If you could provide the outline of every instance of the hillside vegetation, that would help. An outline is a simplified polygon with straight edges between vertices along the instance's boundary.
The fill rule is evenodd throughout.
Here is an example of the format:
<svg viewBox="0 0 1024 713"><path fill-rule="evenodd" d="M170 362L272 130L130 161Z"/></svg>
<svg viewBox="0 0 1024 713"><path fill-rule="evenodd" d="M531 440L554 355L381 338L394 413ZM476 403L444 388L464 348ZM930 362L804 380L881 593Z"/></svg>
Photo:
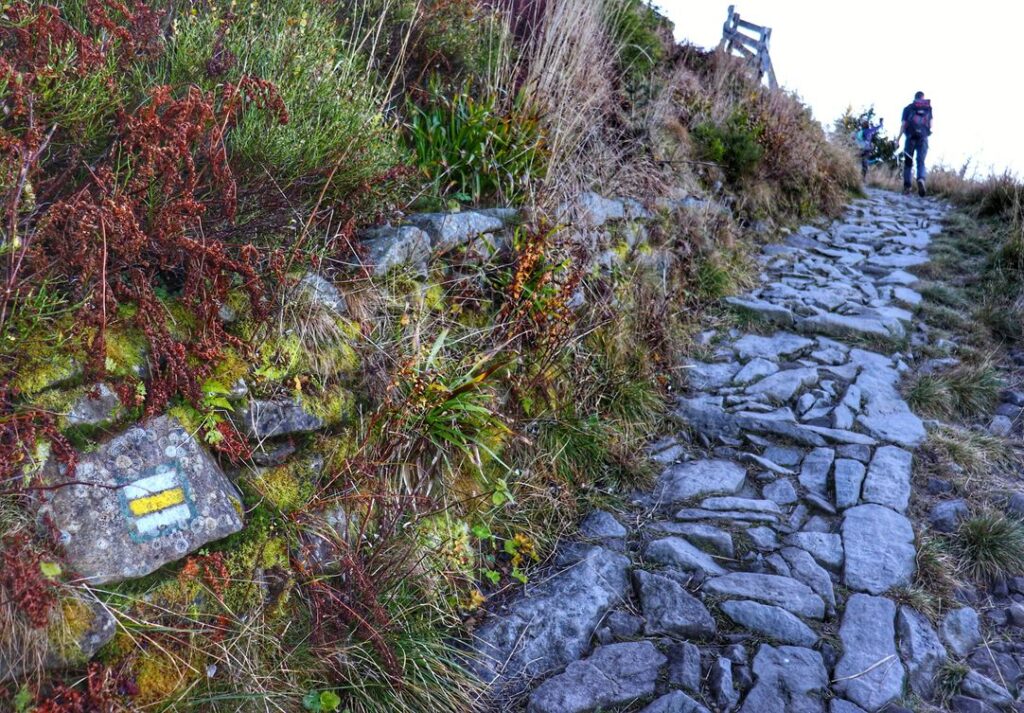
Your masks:
<svg viewBox="0 0 1024 713"><path fill-rule="evenodd" d="M859 178L849 152L833 144L795 96L762 88L733 57L672 43L670 25L639 0L230 0L15 0L0 7L0 513L0 710L47 712L145 710L470 711L479 707L479 686L464 669L459 644L486 605L527 581L587 504L610 500L647 478L642 456L700 319L734 320L715 303L749 279L749 245L798 220L839 213ZM241 493L244 528L140 579L88 587L66 561L59 532L35 515L48 490L74 483L76 462L128 426L169 413L204 443ZM518 217L492 240L435 253L429 263L383 271L368 268L370 229L421 211L469 211L488 207L517 207ZM260 438L242 424L252 404L272 400L295 403L321 426L278 440ZM80 645L97 606L115 619L117 632L94 656ZM626 218L595 229L592 191L628 207ZM114 400L101 423L70 418L83 397Z"/></svg>

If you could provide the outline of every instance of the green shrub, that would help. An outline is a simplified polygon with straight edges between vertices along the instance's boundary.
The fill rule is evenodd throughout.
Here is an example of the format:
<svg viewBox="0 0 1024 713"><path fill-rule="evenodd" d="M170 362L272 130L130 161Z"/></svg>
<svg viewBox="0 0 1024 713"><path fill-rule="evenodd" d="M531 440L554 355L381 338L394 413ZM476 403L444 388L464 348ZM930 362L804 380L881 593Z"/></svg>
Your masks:
<svg viewBox="0 0 1024 713"><path fill-rule="evenodd" d="M246 165L257 179L268 175L281 184L308 186L316 194L329 179L331 196L345 197L386 172L402 160L397 131L383 113L387 95L385 80L374 73L359 52L360 38L338 25L327 6L315 0L284 0L260 5L258 10L240 12L229 21L225 2L214 3L214 10L179 15L161 69L165 80L177 88L192 83L208 89L246 74L270 81L278 87L290 117L286 125L277 126L263 113L252 110L244 112L231 136L230 148L234 159Z"/></svg>
<svg viewBox="0 0 1024 713"><path fill-rule="evenodd" d="M731 183L735 183L755 172L764 156L764 151L758 141L758 131L742 111L735 111L724 124L720 125L710 122L701 123L693 130L693 136L697 144L701 159L721 165Z"/></svg>
<svg viewBox="0 0 1024 713"><path fill-rule="evenodd" d="M610 35L617 51L619 67L629 82L635 83L646 79L664 57L664 47L658 33L661 23L658 14L641 0L620 0L611 7L608 22Z"/></svg>
<svg viewBox="0 0 1024 713"><path fill-rule="evenodd" d="M502 111L495 96L477 100L464 92L450 98L435 94L425 106L410 105L407 134L416 165L433 186L433 198L442 200L450 198L463 202L476 203L483 199L497 199L514 204L520 202L531 190L531 183L544 174L546 159L543 136L536 118L515 108L507 113Z"/></svg>

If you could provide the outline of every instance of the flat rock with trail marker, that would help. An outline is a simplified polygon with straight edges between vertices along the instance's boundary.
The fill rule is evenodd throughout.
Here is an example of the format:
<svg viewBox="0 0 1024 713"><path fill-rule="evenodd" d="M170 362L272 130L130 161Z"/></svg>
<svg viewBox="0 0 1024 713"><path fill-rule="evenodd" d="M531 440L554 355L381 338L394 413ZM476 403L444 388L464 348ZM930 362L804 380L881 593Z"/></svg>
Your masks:
<svg viewBox="0 0 1024 713"><path fill-rule="evenodd" d="M144 576L164 565L176 561L208 543L239 531L242 527L242 504L237 491L205 449L174 419L165 415L140 426L133 426L100 446L97 450L80 456L72 485L44 491L41 511L56 527L70 567L89 584L102 584ZM65 478L62 467L52 460L44 473L48 484L59 485Z"/></svg>

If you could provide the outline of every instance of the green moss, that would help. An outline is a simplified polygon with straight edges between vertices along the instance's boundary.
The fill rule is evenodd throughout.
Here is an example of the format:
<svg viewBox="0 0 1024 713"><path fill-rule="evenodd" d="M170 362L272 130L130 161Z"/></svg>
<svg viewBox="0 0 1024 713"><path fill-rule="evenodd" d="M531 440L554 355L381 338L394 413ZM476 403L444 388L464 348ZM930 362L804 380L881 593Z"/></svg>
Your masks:
<svg viewBox="0 0 1024 713"><path fill-rule="evenodd" d="M341 387L336 387L316 397L303 396L303 407L310 413L321 419L326 425L331 426L352 423L356 420L356 400L353 392Z"/></svg>
<svg viewBox="0 0 1024 713"><path fill-rule="evenodd" d="M80 644L95 620L95 613L89 605L77 596L72 595L64 598L60 603L60 615L57 621L51 624L47 632L52 652L62 661L70 665L84 664L87 660L81 648Z"/></svg>
<svg viewBox="0 0 1024 713"><path fill-rule="evenodd" d="M313 494L313 483L307 471L307 464L301 461L297 461L288 464L262 470L252 479L253 486L276 508L285 513L292 512L299 509L308 503Z"/></svg>
<svg viewBox="0 0 1024 713"><path fill-rule="evenodd" d="M204 418L202 414L190 405L186 404L178 404L168 409L168 414L179 421L184 429L188 432L194 434L199 432L203 426Z"/></svg>
<svg viewBox="0 0 1024 713"><path fill-rule="evenodd" d="M209 378L230 389L238 381L249 376L250 364L240 356L237 351L231 348L226 348L223 353Z"/></svg>
<svg viewBox="0 0 1024 713"><path fill-rule="evenodd" d="M195 675L186 662L173 660L169 654L160 649L145 651L135 662L135 682L138 688L138 693L135 700L139 703L162 703L169 702L174 694L185 685L190 675Z"/></svg>
<svg viewBox="0 0 1024 713"><path fill-rule="evenodd" d="M106 369L114 375L138 377L145 372L147 359L147 344L144 336L139 330L124 328L114 328L107 330L105 335L106 351Z"/></svg>
<svg viewBox="0 0 1024 713"><path fill-rule="evenodd" d="M423 304L426 309L432 311L440 311L444 309L445 303L445 292L442 286L436 283L426 285L422 291Z"/></svg>
<svg viewBox="0 0 1024 713"><path fill-rule="evenodd" d="M71 355L55 350L36 352L31 350L25 354L25 360L19 368L11 383L17 389L25 396L32 396L52 387L71 381L79 377L82 372L81 366Z"/></svg>

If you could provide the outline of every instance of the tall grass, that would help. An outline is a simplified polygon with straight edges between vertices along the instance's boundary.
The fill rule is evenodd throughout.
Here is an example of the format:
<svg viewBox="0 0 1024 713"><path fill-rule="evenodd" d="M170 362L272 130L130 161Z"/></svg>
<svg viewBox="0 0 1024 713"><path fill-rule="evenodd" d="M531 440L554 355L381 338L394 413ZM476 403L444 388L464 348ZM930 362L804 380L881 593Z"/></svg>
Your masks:
<svg viewBox="0 0 1024 713"><path fill-rule="evenodd" d="M232 133L232 153L249 165L255 179L269 177L285 185L317 190L329 179L331 195L345 196L388 171L401 160L393 118L389 118L390 91L396 76L380 76L367 59L383 30L378 17L364 24L341 25L326 5L312 0L281 0L230 15L228 2L216 2L208 9L179 14L160 70L165 80L178 88L192 83L206 88L246 74L272 81L278 87L290 117L286 125L272 128L265 117L254 111L245 112Z"/></svg>

